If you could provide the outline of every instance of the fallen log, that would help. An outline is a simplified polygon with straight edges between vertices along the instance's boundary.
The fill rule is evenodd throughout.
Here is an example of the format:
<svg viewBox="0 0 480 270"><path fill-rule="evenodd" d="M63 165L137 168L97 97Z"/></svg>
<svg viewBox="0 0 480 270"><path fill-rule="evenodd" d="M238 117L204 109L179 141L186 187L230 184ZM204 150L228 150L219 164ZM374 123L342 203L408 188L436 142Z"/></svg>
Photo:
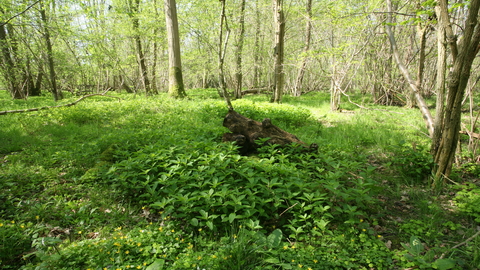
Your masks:
<svg viewBox="0 0 480 270"><path fill-rule="evenodd" d="M104 94L110 89L107 89L104 93L98 94L91 94L83 96L77 100L71 103L61 105L51 106L47 106L36 108L23 109L19 110L14 110L0 111L0 115L4 115L8 114L19 113L30 112L43 110L48 109L64 107L68 107L76 105L76 104L85 99L89 97L96 96L103 96L107 97L116 98L120 101L120 98L118 97L106 95Z"/></svg>
<svg viewBox="0 0 480 270"><path fill-rule="evenodd" d="M231 132L223 134L223 141L235 142L240 148L240 153L244 155L255 152L257 148L262 146L258 144L257 140L262 138L267 139L263 144L274 144L282 146L295 143L302 145L308 150L314 151L314 150L318 149L318 145L314 144L308 146L294 135L283 130L272 124L270 119L266 118L261 122L250 119L231 109L225 117L223 122L223 126L228 128Z"/></svg>
<svg viewBox="0 0 480 270"><path fill-rule="evenodd" d="M271 92L271 88L267 87L263 87L265 88L258 88L243 90L242 92L242 96L248 94L258 94L267 92Z"/></svg>

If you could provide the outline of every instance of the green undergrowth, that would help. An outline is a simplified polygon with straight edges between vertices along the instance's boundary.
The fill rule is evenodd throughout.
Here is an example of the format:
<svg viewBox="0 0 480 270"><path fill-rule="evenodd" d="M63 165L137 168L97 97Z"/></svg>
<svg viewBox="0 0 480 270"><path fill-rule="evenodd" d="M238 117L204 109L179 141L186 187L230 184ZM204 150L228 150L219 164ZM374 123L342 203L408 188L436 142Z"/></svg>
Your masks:
<svg viewBox="0 0 480 270"><path fill-rule="evenodd" d="M306 269L478 269L480 262L480 239L475 237L462 244L475 233L478 217L478 186L456 177L455 189L447 185L441 190L431 190L428 180L432 164L421 116L416 110L393 107L367 106L361 96L353 97L363 108L347 102L342 104L343 112L329 112L328 96L324 93L310 93L299 98L285 96L283 104L270 104L266 96L250 96L232 103L238 112L257 121L270 118L274 124L298 137L306 143L318 143L319 149L312 152L299 145L283 147L268 144L251 156L240 156L235 145L221 142L222 134L229 131L221 125L227 110L215 89L187 90L188 100L169 99L166 94L150 97L111 93L121 99L103 96L90 97L74 106L0 116L0 269ZM79 97L68 97L56 104L48 97L33 97L26 100L11 100L5 92L0 92L0 110L14 110L63 104L75 101ZM475 164L469 164L469 171L476 172Z"/></svg>

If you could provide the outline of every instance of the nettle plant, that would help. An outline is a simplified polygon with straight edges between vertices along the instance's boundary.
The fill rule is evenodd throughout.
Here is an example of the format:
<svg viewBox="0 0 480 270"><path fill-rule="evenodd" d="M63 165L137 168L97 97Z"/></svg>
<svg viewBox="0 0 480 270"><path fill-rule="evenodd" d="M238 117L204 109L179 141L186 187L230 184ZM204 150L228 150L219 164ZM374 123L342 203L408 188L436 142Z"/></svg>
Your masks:
<svg viewBox="0 0 480 270"><path fill-rule="evenodd" d="M325 148L315 153L306 152L303 147L296 145L281 148L275 145L268 145L261 148L257 156L244 157L238 154L236 145L230 144L217 144L210 142L188 142L170 148L160 144L149 145L135 151L117 149L115 155L116 162L100 174L101 181L109 185L129 199L160 214L162 218L169 217L181 222L186 226L209 229L213 232L235 222L244 224L254 229L263 228L268 231L281 227L289 238L304 240L314 235L321 235L327 228L327 224L333 221L354 223L360 216L364 216L373 199L369 194L374 183L368 176L374 167L367 167L353 155Z"/></svg>

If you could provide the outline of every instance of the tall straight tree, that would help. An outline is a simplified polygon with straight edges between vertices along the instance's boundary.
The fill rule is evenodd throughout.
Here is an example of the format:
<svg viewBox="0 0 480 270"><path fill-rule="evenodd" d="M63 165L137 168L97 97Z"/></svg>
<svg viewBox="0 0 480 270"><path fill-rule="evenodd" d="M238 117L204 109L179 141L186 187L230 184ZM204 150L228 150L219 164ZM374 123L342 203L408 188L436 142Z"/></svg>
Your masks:
<svg viewBox="0 0 480 270"><path fill-rule="evenodd" d="M245 12L246 0L241 0L240 6L239 25L239 31L235 47L236 69L235 74L236 82L234 94L234 98L242 98L242 86L243 82L242 77L243 79L242 66L242 55L244 42L245 24Z"/></svg>
<svg viewBox="0 0 480 270"><path fill-rule="evenodd" d="M272 98L272 102L280 103L282 99L285 78L284 69L284 47L285 25L285 20L283 8L283 0L273 0L274 13L275 31L275 40L274 55L275 59L274 70L274 90Z"/></svg>
<svg viewBox="0 0 480 270"><path fill-rule="evenodd" d="M225 5L226 0L220 0L221 4L220 25L220 29L218 47L218 55L219 79L221 90L220 94L223 96L229 110L232 111L233 109L227 90L224 69L224 62L226 53L226 49L228 42L230 31L227 21L225 10ZM226 32L225 37L225 41L223 41L224 29L224 25Z"/></svg>
<svg viewBox="0 0 480 270"><path fill-rule="evenodd" d="M54 100L57 101L63 98L62 92L58 89L56 79L55 66L54 62L53 49L50 35L49 22L43 2L44 1L40 1L40 11L41 19L43 23L44 31L44 36L46 44L47 50L47 60L49 72L49 77L51 85L51 90Z"/></svg>
<svg viewBox="0 0 480 270"><path fill-rule="evenodd" d="M136 43L137 60L139 64L140 78L147 94L149 94L151 90L150 89L150 82L148 78L148 74L144 51L143 51L141 38L140 34L139 11L140 4L140 0L135 0L133 1L129 0L130 10L129 14L132 20L134 35L135 45Z"/></svg>
<svg viewBox="0 0 480 270"><path fill-rule="evenodd" d="M178 23L176 7L176 0L165 0L165 12L167 33L168 37L169 57L169 91L168 89L169 96L176 98L181 98L186 97L186 93L184 87L182 71L181 57L180 50L180 43Z"/></svg>

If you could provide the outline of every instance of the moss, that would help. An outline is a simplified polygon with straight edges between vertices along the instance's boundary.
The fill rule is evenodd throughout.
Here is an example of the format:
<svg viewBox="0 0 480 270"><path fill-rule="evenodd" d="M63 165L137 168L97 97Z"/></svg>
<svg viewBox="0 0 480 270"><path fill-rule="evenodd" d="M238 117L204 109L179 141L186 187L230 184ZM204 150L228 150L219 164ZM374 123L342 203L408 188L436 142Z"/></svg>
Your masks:
<svg viewBox="0 0 480 270"><path fill-rule="evenodd" d="M170 75L169 73L170 79L169 91L168 93L170 97L177 98L182 98L186 97L186 93L184 88L183 77L181 68L177 67L171 67L170 70Z"/></svg>

